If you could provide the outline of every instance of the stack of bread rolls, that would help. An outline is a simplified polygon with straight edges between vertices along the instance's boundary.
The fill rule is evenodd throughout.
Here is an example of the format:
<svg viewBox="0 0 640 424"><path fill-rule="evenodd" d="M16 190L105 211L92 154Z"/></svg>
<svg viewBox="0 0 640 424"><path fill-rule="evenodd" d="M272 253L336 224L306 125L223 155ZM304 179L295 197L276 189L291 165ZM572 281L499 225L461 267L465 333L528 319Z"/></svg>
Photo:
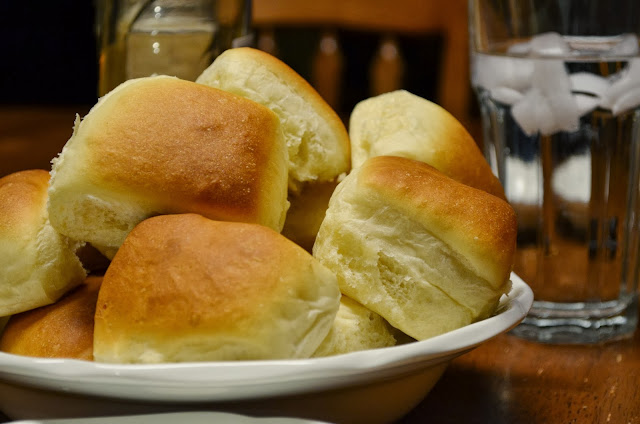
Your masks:
<svg viewBox="0 0 640 424"><path fill-rule="evenodd" d="M194 83L162 75L130 80L103 97L83 119L76 118L73 134L48 172L26 170L0 179L0 210L10 218L0 223L0 259L4 272L0 277L0 317L9 318L0 338L0 351L24 355L62 357L117 363L143 363L304 358L334 355L430 338L494 314L500 297L508 291L515 246L516 220L499 184L473 141L458 121L437 105L402 90L362 101L353 111L348 131L339 118L305 80L277 58L252 48L237 48L223 53ZM81 252L96 248L104 257L106 272L97 274Z"/></svg>

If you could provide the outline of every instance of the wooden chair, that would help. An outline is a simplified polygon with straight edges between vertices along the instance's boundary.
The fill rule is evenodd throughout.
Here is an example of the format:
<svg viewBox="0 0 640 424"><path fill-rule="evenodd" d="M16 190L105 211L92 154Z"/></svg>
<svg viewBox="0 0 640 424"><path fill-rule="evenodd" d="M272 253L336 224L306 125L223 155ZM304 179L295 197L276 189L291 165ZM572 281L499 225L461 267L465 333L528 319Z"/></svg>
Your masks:
<svg viewBox="0 0 640 424"><path fill-rule="evenodd" d="M299 69L308 66L306 75L289 62L296 61L295 57L281 58L308 79L328 102L346 119L354 102L375 95L401 88L406 89L438 103L464 123L468 119L471 95L468 58L467 14L465 0L302 0L253 0L253 24L257 39L257 47L280 57L284 53L282 44L295 44L296 40L278 37L278 31L288 28L312 28L319 33L311 52L308 65L297 64ZM348 69L351 56L361 54L360 50L347 50L343 35L361 33L377 39L377 45L365 68L355 72L368 81L367 92L360 92L358 98L345 105L344 98L353 87L345 79L353 70ZM441 41L440 53L429 64L423 60L416 65L411 63L411 57L433 48L433 44L403 43L412 39L434 38ZM435 91L431 97L415 91L408 77L413 72L413 82L420 82L420 78L434 79ZM289 38L295 38L295 33L289 33Z"/></svg>

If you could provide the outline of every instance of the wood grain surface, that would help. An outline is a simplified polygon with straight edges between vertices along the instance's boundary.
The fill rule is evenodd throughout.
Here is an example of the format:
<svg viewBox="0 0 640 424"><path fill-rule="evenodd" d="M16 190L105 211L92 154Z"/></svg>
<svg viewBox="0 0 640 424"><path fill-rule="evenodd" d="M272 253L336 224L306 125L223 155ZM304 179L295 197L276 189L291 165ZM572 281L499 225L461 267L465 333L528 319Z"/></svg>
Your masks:
<svg viewBox="0 0 640 424"><path fill-rule="evenodd" d="M401 422L405 423L490 423L494 424L511 423L613 423L640 424L640 331L631 339L598 345L549 345L525 341L509 334L499 336L453 362L427 398Z"/></svg>

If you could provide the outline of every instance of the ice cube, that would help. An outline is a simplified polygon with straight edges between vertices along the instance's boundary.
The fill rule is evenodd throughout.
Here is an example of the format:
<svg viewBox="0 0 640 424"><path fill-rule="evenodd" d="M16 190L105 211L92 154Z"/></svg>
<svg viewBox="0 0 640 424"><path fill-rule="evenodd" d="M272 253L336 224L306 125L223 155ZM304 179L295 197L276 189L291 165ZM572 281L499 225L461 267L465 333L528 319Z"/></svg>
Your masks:
<svg viewBox="0 0 640 424"><path fill-rule="evenodd" d="M588 93L600 97L604 95L610 84L609 80L601 76L585 72L579 72L570 75L569 77L572 91L575 93Z"/></svg>
<svg viewBox="0 0 640 424"><path fill-rule="evenodd" d="M638 39L636 35L637 34L629 33L621 35L621 40L617 44L613 46L609 52L610 55L630 56L634 56L638 54L639 50Z"/></svg>
<svg viewBox="0 0 640 424"><path fill-rule="evenodd" d="M579 117L578 106L571 91L571 83L563 61L561 60L540 59L535 61L533 77L532 78L532 86L539 91L546 99L552 110L553 118L551 121L541 123L541 133L546 134L550 134L557 131L573 131L579 127ZM542 131L543 127L548 129L548 131Z"/></svg>
<svg viewBox="0 0 640 424"><path fill-rule="evenodd" d="M531 39L531 53L535 55L546 56L564 56L571 53L571 48L561 35L555 32L548 32L546 33L542 33L535 36Z"/></svg>
<svg viewBox="0 0 640 424"><path fill-rule="evenodd" d="M571 91L571 83L563 61L562 60L542 59L534 60L534 68L531 82L533 87L541 90L544 94L551 95L560 91L570 93Z"/></svg>
<svg viewBox="0 0 640 424"><path fill-rule="evenodd" d="M553 127L554 118L551 106L546 97L537 89L531 89L525 93L523 97L512 106L512 116L526 135L531 136L539 132L544 132Z"/></svg>
<svg viewBox="0 0 640 424"><path fill-rule="evenodd" d="M574 99L577 105L578 109L578 115L582 116L593 111L593 110L597 108L600 102L600 98L598 97L588 95L584 94L574 94Z"/></svg>
<svg viewBox="0 0 640 424"><path fill-rule="evenodd" d="M516 90L512 89L508 87L495 87L490 90L490 95L493 100L506 104L511 105L518 101L523 97L522 93Z"/></svg>
<svg viewBox="0 0 640 424"><path fill-rule="evenodd" d="M551 134L558 131L576 131L579 127L579 120L580 116L576 100L571 93L559 92L558 93L547 97L549 103L554 117L553 124L549 123L549 130L545 131L540 131L544 134Z"/></svg>
<svg viewBox="0 0 640 424"><path fill-rule="evenodd" d="M601 107L613 110L614 105L625 95L634 89L640 86L640 58L636 58L629 61L627 67L617 74L609 87L602 96Z"/></svg>
<svg viewBox="0 0 640 424"><path fill-rule="evenodd" d="M640 105L640 85L619 97L611 108L613 116L617 116L631 109L633 109Z"/></svg>
<svg viewBox="0 0 640 424"><path fill-rule="evenodd" d="M534 67L532 59L520 58L492 56L477 54L473 60L473 85L482 87L488 90L497 87L505 87L524 92L529 87Z"/></svg>

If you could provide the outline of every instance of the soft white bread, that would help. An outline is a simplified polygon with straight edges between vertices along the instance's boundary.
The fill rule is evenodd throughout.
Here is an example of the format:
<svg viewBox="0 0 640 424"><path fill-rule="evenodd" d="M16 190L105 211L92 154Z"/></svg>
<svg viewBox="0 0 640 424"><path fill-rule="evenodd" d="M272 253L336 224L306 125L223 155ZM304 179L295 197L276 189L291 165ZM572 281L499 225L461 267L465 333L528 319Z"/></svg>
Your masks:
<svg viewBox="0 0 640 424"><path fill-rule="evenodd" d="M352 168L360 167L369 157L385 155L405 157L425 162L452 178L463 183L505 199L504 191L474 140L461 123L447 111L438 105L404 90L398 90L364 100L357 104L352 112L349 125L352 153Z"/></svg>
<svg viewBox="0 0 640 424"><path fill-rule="evenodd" d="M303 182L331 181L350 170L350 146L348 134L343 123L334 111L308 82L283 62L268 53L255 49L244 47L226 50L197 78L196 82L227 91L247 98L266 106L277 114L281 121L289 155L289 183L292 190L296 191Z"/></svg>
<svg viewBox="0 0 640 424"><path fill-rule="evenodd" d="M395 330L379 315L346 296L342 296L337 316L329 333L313 355L315 357L329 356L363 350L393 346L397 344L394 334Z"/></svg>
<svg viewBox="0 0 640 424"><path fill-rule="evenodd" d="M93 360L93 333L95 308L102 277L96 276L90 276L84 282L67 293L63 297L53 304L14 315L10 318L4 332L0 338L0 351L14 354L37 357L68 358L87 360Z"/></svg>
<svg viewBox="0 0 640 424"><path fill-rule="evenodd" d="M94 360L115 363L149 363L195 361L302 358L312 355L329 331L339 306L340 293L335 276L303 249L273 230L256 224L213 221L195 214L156 216L142 222L130 233L106 272L98 300L94 336Z"/></svg>
<svg viewBox="0 0 640 424"><path fill-rule="evenodd" d="M52 225L60 232L74 239L90 242L111 257L134 226L147 217L161 214L192 212L215 219L258 223L280 231L283 225L287 206L287 153L278 118L267 108L244 98L203 85L170 77L161 76L131 80L122 84L101 99L75 128L72 136L53 165L49 196L49 213Z"/></svg>
<svg viewBox="0 0 640 424"><path fill-rule="evenodd" d="M54 230L50 224L46 206L49 175L45 170L26 170L7 175L0 179L0 316L10 315L52 303L73 287L81 283L86 273L74 252L79 246Z"/></svg>
<svg viewBox="0 0 640 424"><path fill-rule="evenodd" d="M423 162L399 157L381 156L369 159L342 181L334 193L313 249L313 255L336 274L343 293L384 317L390 324L413 338L421 340L458 328L488 316L494 312L500 298L508 289L516 242L516 217L510 205L497 197L455 181Z"/></svg>

